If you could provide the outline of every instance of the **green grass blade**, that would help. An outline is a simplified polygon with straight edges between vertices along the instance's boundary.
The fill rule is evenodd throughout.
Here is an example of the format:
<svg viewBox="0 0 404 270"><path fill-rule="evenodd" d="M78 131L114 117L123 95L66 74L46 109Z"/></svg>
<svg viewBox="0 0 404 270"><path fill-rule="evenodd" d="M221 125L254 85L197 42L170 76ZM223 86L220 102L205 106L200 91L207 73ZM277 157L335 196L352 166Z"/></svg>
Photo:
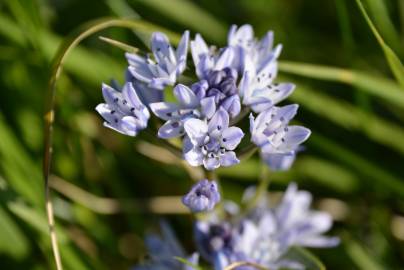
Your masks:
<svg viewBox="0 0 404 270"><path fill-rule="evenodd" d="M404 97L403 88L393 81L380 76L367 73L357 70L352 70L340 68L318 65L294 62L286 61L281 61L279 65L280 71L287 73L320 80L340 82L354 86L357 90L364 91L369 94L382 99L401 108L404 108Z"/></svg>
<svg viewBox="0 0 404 270"><path fill-rule="evenodd" d="M292 100L300 104L312 112L333 122L338 125L350 130L358 130L362 132L371 139L381 144L391 147L392 149L404 154L404 128L368 112L366 112L346 102L321 93L299 83L299 87L290 98Z"/></svg>
<svg viewBox="0 0 404 270"><path fill-rule="evenodd" d="M223 23L197 5L190 1L186 0L137 0L134 2L139 2L152 8L160 12L171 20L176 21L201 33L207 38L211 39L215 41L224 41L227 36L227 29Z"/></svg>
<svg viewBox="0 0 404 270"><path fill-rule="evenodd" d="M351 259L356 265L359 269L366 270L380 270L385 269L385 268L381 266L378 262L376 262L372 255L368 254L364 248L358 243L356 241L350 240L345 246L347 252Z"/></svg>
<svg viewBox="0 0 404 270"><path fill-rule="evenodd" d="M290 260L298 262L305 266L305 269L316 270L326 270L326 268L324 265L316 256L306 249L298 247L292 247L288 252L286 256Z"/></svg>
<svg viewBox="0 0 404 270"><path fill-rule="evenodd" d="M365 0L365 4L366 3L369 9L369 11L374 20L374 24L377 26L380 31L381 35L384 36L387 43L391 44L392 48L400 54L402 51L402 47L399 35L389 15L388 10L386 4L384 0Z"/></svg>
<svg viewBox="0 0 404 270"><path fill-rule="evenodd" d="M26 256L29 250L28 242L25 236L14 221L6 211L0 206L0 228L1 226L0 235L0 253L4 254L8 254L15 258L22 258Z"/></svg>
<svg viewBox="0 0 404 270"><path fill-rule="evenodd" d="M367 13L361 1L360 0L356 0L357 3L366 21L381 47L382 47L384 53L391 70L399 84L404 88L404 67L401 62L400 60L391 48L386 44L373 23Z"/></svg>

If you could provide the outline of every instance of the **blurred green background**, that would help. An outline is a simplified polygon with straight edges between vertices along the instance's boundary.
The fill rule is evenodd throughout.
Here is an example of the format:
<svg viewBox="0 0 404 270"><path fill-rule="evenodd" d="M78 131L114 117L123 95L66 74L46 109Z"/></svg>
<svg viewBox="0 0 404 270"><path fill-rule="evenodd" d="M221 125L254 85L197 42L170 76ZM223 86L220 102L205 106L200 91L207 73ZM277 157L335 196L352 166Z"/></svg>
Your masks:
<svg viewBox="0 0 404 270"><path fill-rule="evenodd" d="M85 22L102 17L129 17L179 33L189 28L193 34L200 32L210 44L225 45L228 27L232 24L252 23L258 37L270 29L274 30L276 43L282 43L284 47L280 60L279 80L293 82L299 86L288 101L301 104L297 120L314 131L290 172L271 174L270 192L282 191L292 179L315 195L315 207L331 212L337 221L331 234L339 235L344 241L338 248L327 250L314 250L329 269L403 269L404 258L404 91L391 72L387 59L354 0L309 1L227 0L222 1L206 0L191 1L179 0L0 0L0 269L54 269L44 205L44 186L41 170L43 147L43 114L52 59L58 47L70 32ZM113 28L101 32L85 40L69 57L57 88L54 134L54 153L51 183L58 235L65 269L127 269L146 257L142 236L158 227L158 220L163 217L169 221L188 250L192 251L192 219L184 213L177 196L184 194L192 183L186 168L167 152L149 144L150 138L145 133L135 139L123 136L102 127L102 121L93 108L102 101L100 84L114 78L121 82L126 64L122 51L99 40L98 35L110 37L146 50L143 41L149 41L149 33ZM384 40L400 59L404 59L404 0L363 0L365 7ZM219 170L226 197L239 202L244 188L257 182L261 169L257 155L250 160L230 169Z"/></svg>

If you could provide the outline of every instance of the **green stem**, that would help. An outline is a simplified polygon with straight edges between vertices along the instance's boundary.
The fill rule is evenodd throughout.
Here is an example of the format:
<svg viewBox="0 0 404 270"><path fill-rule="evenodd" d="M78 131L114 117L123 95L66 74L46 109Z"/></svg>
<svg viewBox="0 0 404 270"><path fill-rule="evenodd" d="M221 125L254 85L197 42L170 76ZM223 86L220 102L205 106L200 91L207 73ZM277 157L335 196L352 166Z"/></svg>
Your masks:
<svg viewBox="0 0 404 270"><path fill-rule="evenodd" d="M255 195L248 203L246 209L249 210L254 208L259 202L261 198L265 195L270 184L269 170L266 164L262 163L261 165L261 169L260 182L257 188Z"/></svg>
<svg viewBox="0 0 404 270"><path fill-rule="evenodd" d="M243 148L238 151L237 155L240 160L245 160L251 157L258 149L255 144L250 143L250 144Z"/></svg>
<svg viewBox="0 0 404 270"><path fill-rule="evenodd" d="M53 125L54 121L54 112L57 83L59 78L62 73L64 63L72 50L82 41L93 34L110 27L122 27L134 29L141 31L150 32L155 31L160 28L151 24L143 22L139 20L107 19L97 20L84 25L77 34L77 31L61 45L54 57L49 81L46 105L44 117L45 126L44 129L44 146L43 169L43 173L45 188L46 209L52 248L57 270L62 270L61 256L58 248L58 244L56 232L54 230L54 216L52 204L50 197L49 179L51 170L52 152ZM177 42L180 39L178 35L168 31L171 39Z"/></svg>

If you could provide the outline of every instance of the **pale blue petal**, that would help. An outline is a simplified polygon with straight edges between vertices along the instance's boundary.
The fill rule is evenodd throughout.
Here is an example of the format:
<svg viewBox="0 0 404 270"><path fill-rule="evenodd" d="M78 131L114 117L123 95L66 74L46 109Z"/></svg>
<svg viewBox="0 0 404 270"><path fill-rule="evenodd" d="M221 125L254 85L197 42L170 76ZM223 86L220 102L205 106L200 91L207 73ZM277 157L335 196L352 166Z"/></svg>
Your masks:
<svg viewBox="0 0 404 270"><path fill-rule="evenodd" d="M236 156L235 152L231 151L227 151L229 152L226 152L222 155L220 157L220 165L224 167L227 167L232 166L239 163L240 161Z"/></svg>
<svg viewBox="0 0 404 270"><path fill-rule="evenodd" d="M174 95L182 106L184 108L195 108L199 105L199 101L198 99L192 90L186 86L182 84L177 84L179 85L176 85L173 91Z"/></svg>
<svg viewBox="0 0 404 270"><path fill-rule="evenodd" d="M219 168L221 164L219 158L215 157L211 158L205 158L203 161L203 162L205 169L209 170L213 170Z"/></svg>
<svg viewBox="0 0 404 270"><path fill-rule="evenodd" d="M208 119L212 118L212 117L216 111L216 108L215 97L213 96L205 98L204 98L200 101L202 114L208 118Z"/></svg>
<svg viewBox="0 0 404 270"><path fill-rule="evenodd" d="M244 135L243 131L240 128L236 127L230 127L226 129L225 129L222 134L222 145L228 150L234 150L240 142Z"/></svg>
<svg viewBox="0 0 404 270"><path fill-rule="evenodd" d="M186 62L188 50L189 38L189 31L185 31L177 48L176 53L177 65L178 63L177 71L177 75L178 75L183 72L186 67Z"/></svg>
<svg viewBox="0 0 404 270"><path fill-rule="evenodd" d="M226 48L221 54L215 64L214 70L221 70L227 67L231 67L232 61L233 61L234 53L232 48Z"/></svg>
<svg viewBox="0 0 404 270"><path fill-rule="evenodd" d="M184 127L186 133L190 139L193 145L198 146L202 145L207 135L208 129L208 128L205 122L201 120L194 118L190 119L189 119L185 122Z"/></svg>
<svg viewBox="0 0 404 270"><path fill-rule="evenodd" d="M173 120L169 120L163 125L159 128L158 133L158 137L160 138L167 139L182 136L184 133L184 129L181 122L179 121Z"/></svg>
<svg viewBox="0 0 404 270"><path fill-rule="evenodd" d="M240 113L241 109L240 99L238 95L234 95L229 97L225 100L224 101L221 106L228 112L230 117L233 118L234 118Z"/></svg>
<svg viewBox="0 0 404 270"><path fill-rule="evenodd" d="M229 116L227 112L222 108L218 108L220 109L215 113L210 121L209 120L208 129L209 133L215 133L220 132L225 129L228 128L229 124Z"/></svg>
<svg viewBox="0 0 404 270"><path fill-rule="evenodd" d="M176 116L178 109L179 111L179 107L177 104L166 102L159 102L155 103L152 103L150 104L150 108L155 115L160 118L164 120L168 120L172 119L175 114Z"/></svg>

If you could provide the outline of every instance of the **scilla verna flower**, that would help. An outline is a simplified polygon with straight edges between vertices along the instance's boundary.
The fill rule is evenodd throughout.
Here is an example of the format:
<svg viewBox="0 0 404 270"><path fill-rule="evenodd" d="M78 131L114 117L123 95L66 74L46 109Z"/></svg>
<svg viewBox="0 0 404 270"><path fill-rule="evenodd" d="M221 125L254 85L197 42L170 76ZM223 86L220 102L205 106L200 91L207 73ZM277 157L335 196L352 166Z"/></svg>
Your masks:
<svg viewBox="0 0 404 270"><path fill-rule="evenodd" d="M195 237L201 254L215 265L215 270L222 270L232 263L238 261L244 261L253 262L269 269L278 269L282 268L295 269L305 269L301 263L288 258L288 250L294 246L323 248L332 247L338 245L339 239L335 237L328 237L321 235L332 227L332 219L329 213L310 210L310 206L312 198L310 193L305 191L298 191L296 184L292 183L288 187L280 204L273 208L269 208L266 204L261 204L243 217L235 216L234 219L218 221L216 217L213 221L198 221L196 225Z"/></svg>
<svg viewBox="0 0 404 270"><path fill-rule="evenodd" d="M168 85L174 85L178 77L185 69L188 49L189 31L185 31L179 44L175 52L166 35L162 33L158 32L153 33L151 41L151 48L154 56L154 60L149 57L145 58L137 54L127 53L126 57L130 65L129 70L134 77L138 80L148 84L151 88L162 89Z"/></svg>
<svg viewBox="0 0 404 270"><path fill-rule="evenodd" d="M182 201L192 212L196 212L209 211L213 209L216 204L220 201L220 195L217 184L213 181L211 181L204 179L195 184L187 194L183 197Z"/></svg>
<svg viewBox="0 0 404 270"><path fill-rule="evenodd" d="M102 85L102 92L106 103L99 104L96 108L97 112L105 119L104 125L123 134L131 136L136 136L139 131L147 127L147 124L150 114L146 106L140 100L132 84L132 83L127 82L121 92L105 84Z"/></svg>
<svg viewBox="0 0 404 270"><path fill-rule="evenodd" d="M240 142L244 135L243 131L237 127L229 127L229 116L226 110L220 108L214 115L210 121L208 122L193 118L186 121L184 127L187 136L185 138L183 143L184 156L190 165L195 166L203 165L208 170L213 170L221 166L230 166L239 163L234 150Z"/></svg>
<svg viewBox="0 0 404 270"><path fill-rule="evenodd" d="M268 165L273 169L284 169L290 166L289 162L292 161L295 154L300 144L306 140L310 135L310 130L301 126L289 126L288 123L293 118L297 111L298 105L294 104L281 107L274 107L262 112L255 118L250 114L250 123L251 141L260 148L261 156ZM285 162L284 166L279 166L279 164ZM290 158L291 160L283 160Z"/></svg>
<svg viewBox="0 0 404 270"><path fill-rule="evenodd" d="M161 126L158 132L158 137L166 139L184 135L184 125L185 121L192 118L203 119L210 119L216 111L216 107L214 97L206 97L200 98L193 90L186 86L178 83L173 90L174 95L178 101L178 103L166 102L158 102L150 104L151 109L155 115L161 119L166 120L165 124Z"/></svg>

